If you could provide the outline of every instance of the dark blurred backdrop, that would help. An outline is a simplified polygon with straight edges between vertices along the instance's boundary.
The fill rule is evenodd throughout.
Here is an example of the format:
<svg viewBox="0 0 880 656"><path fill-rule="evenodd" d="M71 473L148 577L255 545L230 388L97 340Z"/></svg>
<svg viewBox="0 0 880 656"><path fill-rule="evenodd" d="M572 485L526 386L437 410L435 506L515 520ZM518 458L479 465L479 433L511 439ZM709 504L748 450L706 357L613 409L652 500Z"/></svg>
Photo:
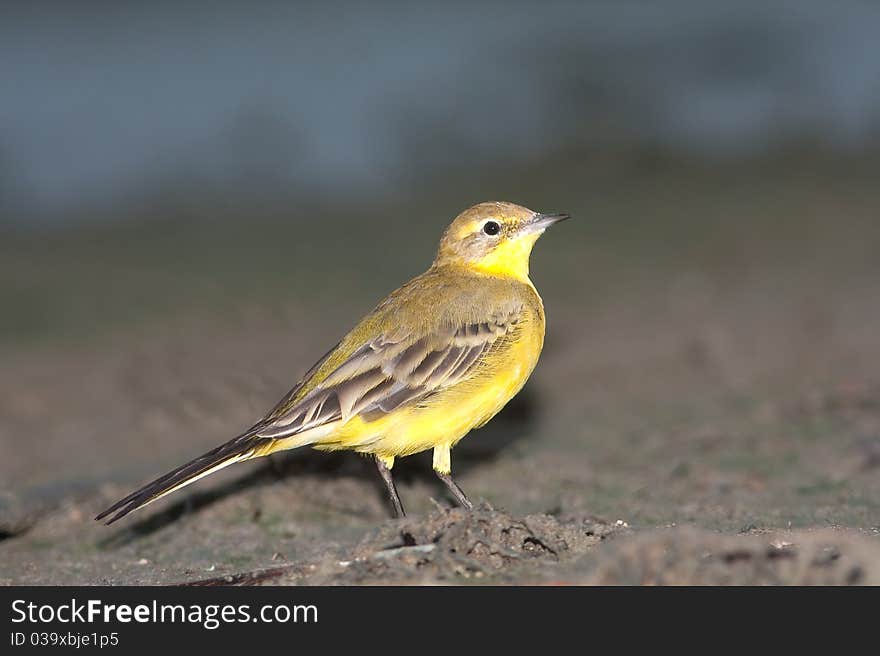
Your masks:
<svg viewBox="0 0 880 656"><path fill-rule="evenodd" d="M0 289L0 347L93 337L155 318L184 315L229 317L231 309L255 304L263 314L317 300L323 316L335 308L346 323L391 287L428 265L441 228L462 208L485 199L508 199L543 211L567 210L579 218L536 270L570 281L579 275L559 264L585 262L598 271L607 261L637 277L667 256L678 268L743 267L744 257L780 259L783 251L805 262L870 241L880 123L880 5L867 2L581 2L443 2L416 6L394 2L91 2L4 3L0 25ZM836 261L862 261L850 251ZM612 289L608 281L583 289Z"/></svg>
<svg viewBox="0 0 880 656"><path fill-rule="evenodd" d="M476 175L515 162L603 144L637 143L708 156L746 156L798 140L837 150L861 149L876 143L880 127L880 5L856 0L831 3L816 0L717 2L670 0L663 2L445 2L413 4L393 2L122 2L83 0L78 2L4 3L0 25L0 209L5 223L65 223L102 208L112 221L140 214L145 202L203 203L204 198L359 203L436 185L439 177Z"/></svg>

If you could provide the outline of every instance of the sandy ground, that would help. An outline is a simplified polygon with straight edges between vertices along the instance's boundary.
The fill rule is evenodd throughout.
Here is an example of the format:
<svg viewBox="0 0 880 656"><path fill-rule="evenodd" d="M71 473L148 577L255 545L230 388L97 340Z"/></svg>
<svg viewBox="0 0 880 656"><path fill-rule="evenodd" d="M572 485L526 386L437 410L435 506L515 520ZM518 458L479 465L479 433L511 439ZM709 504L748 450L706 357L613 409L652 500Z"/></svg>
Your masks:
<svg viewBox="0 0 880 656"><path fill-rule="evenodd" d="M157 222L4 239L0 301L15 309L3 335L0 375L0 584L209 583L329 584L432 583L673 584L880 583L880 197L875 156L833 160L810 153L740 164L667 161L639 155L571 160L551 173L539 168L511 171L433 200L417 197L381 210L327 213L304 238L275 217L256 217L251 223ZM99 510L145 481L227 439L266 411L336 338L391 287L428 265L438 233L458 207L488 197L502 197L577 216L542 239L533 258L533 277L548 307L548 335L544 356L527 388L493 423L465 439L452 455L461 487L482 504L472 515L453 508L424 455L402 461L395 469L409 518L393 521L373 464L357 455L302 451L236 466L107 528L91 520ZM358 245L375 240L379 225L386 231L389 256L378 261Z"/></svg>

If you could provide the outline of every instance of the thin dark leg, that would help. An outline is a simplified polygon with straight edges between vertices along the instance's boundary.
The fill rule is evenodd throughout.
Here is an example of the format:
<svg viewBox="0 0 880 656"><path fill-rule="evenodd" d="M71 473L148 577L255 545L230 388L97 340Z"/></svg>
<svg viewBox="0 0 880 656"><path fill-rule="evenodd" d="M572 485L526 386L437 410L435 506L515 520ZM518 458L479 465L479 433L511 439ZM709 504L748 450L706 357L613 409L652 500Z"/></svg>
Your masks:
<svg viewBox="0 0 880 656"><path fill-rule="evenodd" d="M394 508L397 518L405 518L405 512L394 483L390 469L383 463L381 459L377 457L376 460L378 470L386 486Z"/></svg>
<svg viewBox="0 0 880 656"><path fill-rule="evenodd" d="M445 474L435 471L439 479L445 484L461 506L469 510L473 510L473 504L467 497L463 491L454 480L450 474Z"/></svg>

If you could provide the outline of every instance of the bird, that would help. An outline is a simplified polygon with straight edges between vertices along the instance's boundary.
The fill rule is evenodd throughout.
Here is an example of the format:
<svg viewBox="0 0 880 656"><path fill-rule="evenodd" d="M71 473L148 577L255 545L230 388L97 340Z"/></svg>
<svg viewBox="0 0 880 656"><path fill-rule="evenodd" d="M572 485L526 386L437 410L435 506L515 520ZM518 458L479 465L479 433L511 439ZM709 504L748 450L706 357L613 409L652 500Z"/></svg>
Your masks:
<svg viewBox="0 0 880 656"><path fill-rule="evenodd" d="M373 457L398 519L406 515L391 473L396 459L433 448L433 470L462 508L473 509L472 502L452 477L451 450L469 432L486 424L520 391L538 363L545 337L544 304L529 276L529 258L535 242L549 226L569 218L569 214L536 212L510 202L482 202L461 212L444 231L434 261L427 270L388 295L312 367L266 415L242 434L145 485L104 510L94 519L110 524L146 505L229 465L306 445L319 450L351 450Z"/></svg>

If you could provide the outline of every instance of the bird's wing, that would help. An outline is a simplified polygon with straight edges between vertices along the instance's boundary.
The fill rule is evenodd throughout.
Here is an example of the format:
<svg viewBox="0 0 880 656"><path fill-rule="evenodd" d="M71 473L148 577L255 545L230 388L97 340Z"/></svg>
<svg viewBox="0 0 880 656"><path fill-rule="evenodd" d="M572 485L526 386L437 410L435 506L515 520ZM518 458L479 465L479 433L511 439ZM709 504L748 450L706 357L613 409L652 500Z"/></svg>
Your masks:
<svg viewBox="0 0 880 656"><path fill-rule="evenodd" d="M317 384L309 385L306 378L269 415L256 432L259 437L282 439L337 421L346 421L355 416L371 421L402 406L423 400L442 389L459 383L477 373L482 354L514 338L522 307L488 313L483 321L464 321L434 329L427 334L413 334L398 330L375 337L357 348ZM333 359L333 350L311 371L319 371L323 363ZM297 398L297 390L302 390L304 386L312 388L301 398Z"/></svg>

